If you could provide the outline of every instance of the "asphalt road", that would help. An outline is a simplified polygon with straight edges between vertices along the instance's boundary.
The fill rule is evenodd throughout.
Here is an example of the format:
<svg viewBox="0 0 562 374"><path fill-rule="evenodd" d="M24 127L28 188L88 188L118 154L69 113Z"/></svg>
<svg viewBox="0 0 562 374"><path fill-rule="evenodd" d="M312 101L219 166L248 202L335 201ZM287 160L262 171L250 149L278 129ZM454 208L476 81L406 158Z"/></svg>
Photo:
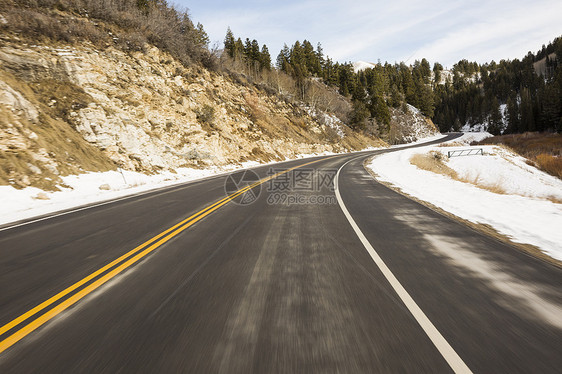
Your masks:
<svg viewBox="0 0 562 374"><path fill-rule="evenodd" d="M377 183L362 167L362 161L377 151L294 161L252 169L255 174L214 177L11 228L0 230L0 373L249 373L338 373L453 372L452 355L474 373L559 373L562 367L562 271L439 214ZM239 195L226 196L225 184L229 193L270 175L271 179ZM339 170L336 193L332 181ZM423 316L412 311L413 302ZM356 225L354 229L342 205ZM378 256L385 265L373 261Z"/></svg>

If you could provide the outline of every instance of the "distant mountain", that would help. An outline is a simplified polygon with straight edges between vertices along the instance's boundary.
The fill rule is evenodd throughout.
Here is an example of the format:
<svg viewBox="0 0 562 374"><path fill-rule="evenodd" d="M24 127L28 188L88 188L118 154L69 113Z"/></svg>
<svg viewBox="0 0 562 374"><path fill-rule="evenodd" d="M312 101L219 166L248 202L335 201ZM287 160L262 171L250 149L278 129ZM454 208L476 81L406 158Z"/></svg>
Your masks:
<svg viewBox="0 0 562 374"><path fill-rule="evenodd" d="M352 64L354 72L356 73L363 70L373 68L377 65L376 64L362 61L357 61Z"/></svg>

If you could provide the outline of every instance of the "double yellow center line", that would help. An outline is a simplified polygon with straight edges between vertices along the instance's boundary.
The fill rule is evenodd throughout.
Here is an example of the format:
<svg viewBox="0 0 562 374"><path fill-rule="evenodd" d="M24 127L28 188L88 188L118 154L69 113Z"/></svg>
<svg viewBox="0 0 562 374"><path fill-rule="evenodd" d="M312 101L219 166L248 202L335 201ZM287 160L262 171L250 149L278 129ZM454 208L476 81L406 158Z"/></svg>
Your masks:
<svg viewBox="0 0 562 374"><path fill-rule="evenodd" d="M126 269L130 267L162 245L211 213L248 191L268 181L298 168L320 161L316 160L286 170L267 177L241 189L201 210L143 243L125 254L67 288L6 324L0 328L0 337L4 334L22 324L22 326L0 341L0 354L7 349L60 313L86 296ZM44 313L37 316L34 316L52 305L69 294L73 294L71 296ZM72 293L92 280L95 280L79 291Z"/></svg>

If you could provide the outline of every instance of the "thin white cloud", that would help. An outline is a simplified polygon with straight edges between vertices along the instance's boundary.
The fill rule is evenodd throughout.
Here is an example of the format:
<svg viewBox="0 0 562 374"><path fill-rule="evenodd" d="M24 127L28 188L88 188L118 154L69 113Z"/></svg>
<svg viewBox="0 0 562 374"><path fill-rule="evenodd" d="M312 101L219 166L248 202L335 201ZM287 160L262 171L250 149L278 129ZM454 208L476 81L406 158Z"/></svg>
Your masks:
<svg viewBox="0 0 562 374"><path fill-rule="evenodd" d="M258 40L262 44L267 44L274 58L285 42L289 45L298 40L307 39L313 43L321 42L327 55L339 61L378 60L393 62L411 58L409 62L423 57L449 66L463 58L483 62L495 59L523 57L529 49L535 51L543 44L562 34L562 27L557 20L562 12L562 3L558 0L541 0L530 3L526 0L479 0L475 1L461 0L452 1L438 0L422 2L410 0L382 1L357 0L344 2L333 0L324 1L310 0L281 2L273 1L242 1L232 2L211 0L199 1L176 0L181 4L189 7L194 21L203 23L212 40L222 43L228 25L236 36Z"/></svg>
<svg viewBox="0 0 562 374"><path fill-rule="evenodd" d="M503 59L522 58L530 50L536 52L542 44L546 44L562 32L562 27L559 22L559 16L562 12L562 3L543 2L535 4L528 8L502 9L500 13L486 18L482 17L478 22L464 25L457 29L445 34L421 47L415 54L415 58L429 57L435 61L442 61L447 64L451 64L463 58L480 63Z"/></svg>

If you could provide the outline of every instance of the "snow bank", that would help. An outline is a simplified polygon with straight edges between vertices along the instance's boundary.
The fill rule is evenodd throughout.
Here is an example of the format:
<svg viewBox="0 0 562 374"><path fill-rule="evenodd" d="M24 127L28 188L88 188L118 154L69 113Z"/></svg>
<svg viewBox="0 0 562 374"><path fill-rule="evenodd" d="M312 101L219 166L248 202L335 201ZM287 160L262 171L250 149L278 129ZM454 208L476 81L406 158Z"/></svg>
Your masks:
<svg viewBox="0 0 562 374"><path fill-rule="evenodd" d="M11 186L0 186L0 203L2 210L0 217L0 225L16 221L80 206L122 197L153 189L172 185L213 175L229 168L221 169L216 168L202 170L186 168L177 168L175 174L169 171L151 175L130 171L123 171L93 172L62 177L64 183L71 188L62 188L61 191L49 192L33 187L29 187L19 190ZM249 162L242 165L246 167L255 166L256 162Z"/></svg>
<svg viewBox="0 0 562 374"><path fill-rule="evenodd" d="M466 149L471 147L424 147L386 154L374 158L368 166L384 181L389 182L400 188L403 192L430 203L462 218L477 223L489 224L499 232L509 237L515 242L533 244L554 258L562 261L562 204L550 200L562 201L562 181L526 164L525 159L505 149L495 146L475 146L484 149L485 155L458 157L451 158L446 164L461 176L483 185L498 186L505 190L505 194L498 194L479 188L472 184L460 182L441 175L419 169L410 163L410 159L415 152L423 154L432 150L444 153L457 149Z"/></svg>

